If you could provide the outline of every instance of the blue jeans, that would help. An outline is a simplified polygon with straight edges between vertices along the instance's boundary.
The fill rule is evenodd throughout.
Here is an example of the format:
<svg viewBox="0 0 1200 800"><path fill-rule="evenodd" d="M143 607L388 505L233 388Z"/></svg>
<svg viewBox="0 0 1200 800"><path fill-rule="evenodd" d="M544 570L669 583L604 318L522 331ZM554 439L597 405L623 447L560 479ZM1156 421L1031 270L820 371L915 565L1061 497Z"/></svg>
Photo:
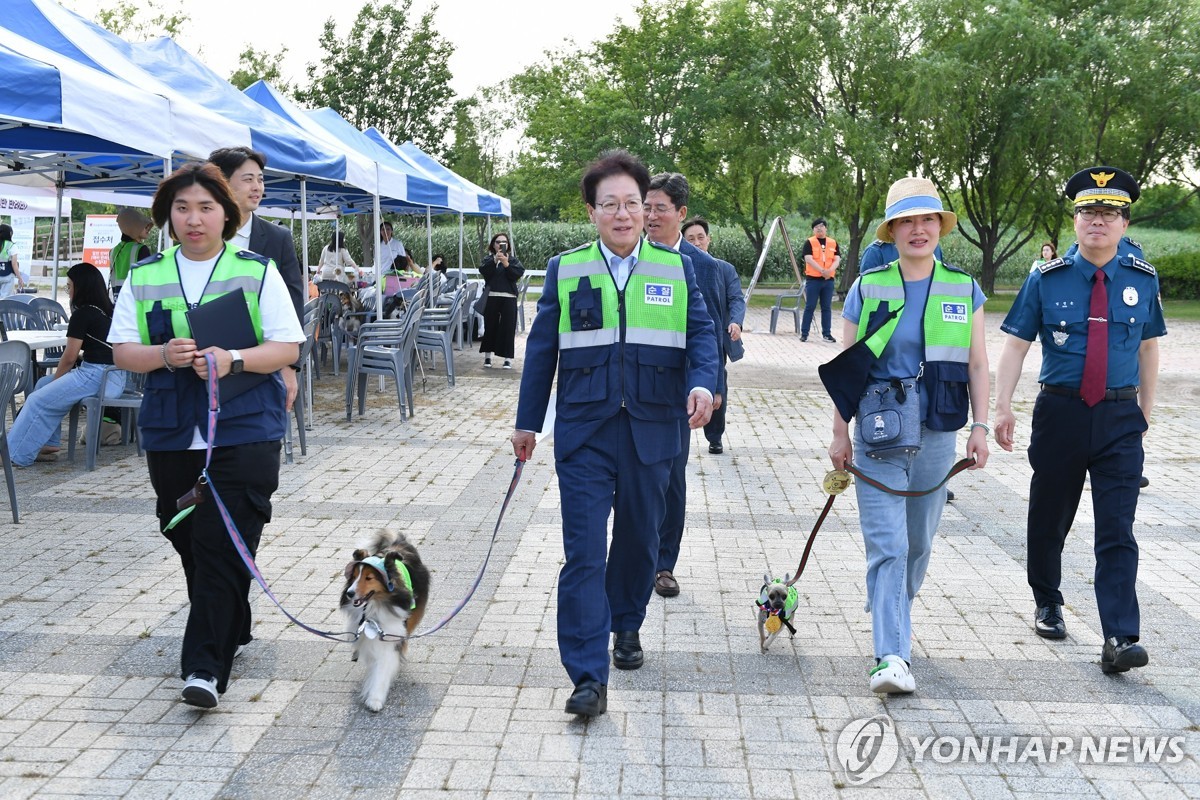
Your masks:
<svg viewBox="0 0 1200 800"><path fill-rule="evenodd" d="M55 381L50 375L41 378L26 400L8 434L11 459L16 465L27 466L33 463L44 445L61 446L61 420L79 400L97 395L105 365L84 363ZM123 392L127 374L123 371L114 371L107 383L106 398L118 397Z"/></svg>
<svg viewBox="0 0 1200 800"><path fill-rule="evenodd" d="M877 659L893 654L911 662L911 606L926 574L933 539L946 502L946 487L923 497L907 498L890 495L857 480L855 484L867 561L866 585L867 597L866 609L872 613L874 652ZM957 432L932 431L922 425L920 450L913 454L893 455L878 459L868 455L857 424L854 433L855 466L866 475L893 489L926 490L942 480L953 464Z"/></svg>

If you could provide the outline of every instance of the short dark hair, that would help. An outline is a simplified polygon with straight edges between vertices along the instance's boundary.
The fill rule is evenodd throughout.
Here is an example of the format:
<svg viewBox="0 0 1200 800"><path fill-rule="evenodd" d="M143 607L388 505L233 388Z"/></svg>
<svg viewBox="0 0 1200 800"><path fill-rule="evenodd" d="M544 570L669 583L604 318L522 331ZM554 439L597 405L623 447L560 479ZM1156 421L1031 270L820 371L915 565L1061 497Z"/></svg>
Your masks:
<svg viewBox="0 0 1200 800"><path fill-rule="evenodd" d="M241 211L222 172L213 162L194 162L182 166L161 182L153 198L151 210L153 220L159 228L169 230L172 205L177 194L188 186L198 185L208 191L223 208L227 217L222 233L222 239L227 241L235 235L240 227ZM171 234L174 239L176 234L171 230Z"/></svg>
<svg viewBox="0 0 1200 800"><path fill-rule="evenodd" d="M690 189L687 179L680 173L659 173L652 177L647 191L660 191L667 195L677 209L686 207L689 199Z"/></svg>
<svg viewBox="0 0 1200 800"><path fill-rule="evenodd" d="M241 146L216 149L208 156L208 161L216 165L228 180L247 160L252 160L262 169L266 169L266 159L264 155L248 147Z"/></svg>
<svg viewBox="0 0 1200 800"><path fill-rule="evenodd" d="M699 216L695 216L685 221L681 227L681 233L685 233L688 228L698 225L703 229L707 236L710 232L710 225L706 218Z"/></svg>
<svg viewBox="0 0 1200 800"><path fill-rule="evenodd" d="M628 175L637 183L641 197L644 198L649 188L650 176L648 169L641 161L624 149L613 149L602 152L585 170L581 182L581 188L584 202L595 207L597 185L604 179L619 174Z"/></svg>
<svg viewBox="0 0 1200 800"><path fill-rule="evenodd" d="M825 219L821 217L817 217L812 222L811 227L815 229L819 225L828 225Z"/></svg>
<svg viewBox="0 0 1200 800"><path fill-rule="evenodd" d="M444 256L441 254L434 254L431 260L431 264L435 270L445 272L447 269L447 265Z"/></svg>
<svg viewBox="0 0 1200 800"><path fill-rule="evenodd" d="M67 278L71 281L73 288L73 295L70 302L72 311L84 306L95 306L106 314L111 316L113 309L104 278L96 266L88 262L81 262L72 266L67 273Z"/></svg>

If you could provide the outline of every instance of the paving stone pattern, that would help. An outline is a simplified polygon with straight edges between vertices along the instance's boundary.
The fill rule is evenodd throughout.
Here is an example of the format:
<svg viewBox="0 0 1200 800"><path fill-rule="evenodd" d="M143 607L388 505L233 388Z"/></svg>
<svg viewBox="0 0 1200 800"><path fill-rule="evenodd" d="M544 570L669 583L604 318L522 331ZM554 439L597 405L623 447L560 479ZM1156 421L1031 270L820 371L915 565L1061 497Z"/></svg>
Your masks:
<svg viewBox="0 0 1200 800"><path fill-rule="evenodd" d="M800 585L799 635L760 654L752 607L764 572L792 572L823 500L830 411L815 370L838 346L767 332L767 311L754 309L745 360L734 365L726 453L712 457L695 434L678 599L652 598L642 637L647 659L641 671L612 673L607 714L587 724L561 711L571 688L558 660L555 631L556 576L561 564L560 501L548 442L528 465L479 591L461 615L437 635L415 642L383 712L371 714L355 698L363 670L349 660L349 648L299 631L254 587L255 635L216 711L200 712L179 702L178 652L188 604L175 553L157 531L144 464L132 448L104 447L94 473L63 461L18 471L22 523L1 525L0 550L7 578L0 590L0 797L177 798L776 798L871 794L884 797L1200 797L1200 636L1200 549L1195 475L1200 403L1200 324L1175 323L1163 344L1163 374L1138 515L1143 638L1152 660L1146 669L1108 677L1097 668L1101 639L1093 592L1092 511L1087 492L1063 558L1068 640L1046 643L1031 632L1032 603L1023 573L1029 470L1025 454L1039 355L1032 349L1017 398L1019 452L993 451L988 468L958 476L914 615L914 696L883 700L867 691L872 639L864 602L864 557L853 491L836 500ZM344 379L322 371L307 455L284 467L258 561L282 603L310 625L341 630L336 598L349 552L377 526L401 527L419 546L435 577L428 621L439 619L467 590L484 555L514 462L507 441L514 416L523 353L512 371L482 369L480 355L458 351L458 386L448 388L442 366L427 369L414 420L401 423L393 389L372 379L366 416L344 421ZM1078 758L968 761L918 757L911 738L1112 737L1181 736L1182 760L1095 764ZM884 713L899 733L898 762L885 774L859 787L835 747L848 722ZM994 369L1003 341L998 331L988 341Z"/></svg>

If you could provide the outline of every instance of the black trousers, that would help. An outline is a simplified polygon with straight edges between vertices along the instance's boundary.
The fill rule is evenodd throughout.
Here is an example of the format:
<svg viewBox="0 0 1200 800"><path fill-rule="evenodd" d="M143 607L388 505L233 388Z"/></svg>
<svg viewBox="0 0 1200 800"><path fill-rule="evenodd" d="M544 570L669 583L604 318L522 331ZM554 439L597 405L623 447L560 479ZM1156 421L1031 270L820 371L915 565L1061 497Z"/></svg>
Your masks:
<svg viewBox="0 0 1200 800"><path fill-rule="evenodd" d="M189 516L163 535L170 541L181 559L191 605L181 650L181 676L185 679L194 672L207 672L217 679L219 693L226 690L237 644L249 641L250 611L248 599L251 577L232 543L212 495L212 487L204 487L204 499ZM215 448L208 475L251 553L256 555L263 528L271 516L271 496L278 486L281 444L278 440ZM194 486L204 465L205 450L147 452L148 473L157 497L156 510L161 531L177 513L176 501Z"/></svg>
<svg viewBox="0 0 1200 800"><path fill-rule="evenodd" d="M1027 525L1028 579L1038 606L1063 602L1060 586L1062 549L1077 512L1086 473L1090 477L1095 523L1094 550L1096 560L1094 586L1104 637L1127 636L1136 641L1140 632L1140 618L1135 586L1138 566L1138 549L1133 530L1144 457L1142 434L1148 427L1136 399L1103 401L1090 409L1081 399L1041 392L1036 400L1028 456L1033 469Z"/></svg>
<svg viewBox="0 0 1200 800"><path fill-rule="evenodd" d="M515 357L515 339L517 316L516 297L499 297L489 294L484 313L484 332L480 349L481 353L491 353L498 357L509 359Z"/></svg>
<svg viewBox="0 0 1200 800"><path fill-rule="evenodd" d="M710 444L721 443L726 427L726 414L729 402L728 382L726 379L726 391L722 396L722 404L720 408L713 411L709 422L703 427L705 438Z"/></svg>

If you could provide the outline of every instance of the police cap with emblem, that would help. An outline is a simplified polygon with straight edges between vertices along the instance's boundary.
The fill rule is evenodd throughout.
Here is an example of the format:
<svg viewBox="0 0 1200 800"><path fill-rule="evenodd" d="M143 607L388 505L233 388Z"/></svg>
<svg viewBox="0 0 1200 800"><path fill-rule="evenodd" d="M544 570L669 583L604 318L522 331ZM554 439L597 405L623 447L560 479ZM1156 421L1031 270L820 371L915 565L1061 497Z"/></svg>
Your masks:
<svg viewBox="0 0 1200 800"><path fill-rule="evenodd" d="M1064 195L1077 208L1092 206L1102 206L1120 208L1126 208L1140 197L1140 189L1136 180L1128 173L1118 168L1109 166L1098 166L1079 171L1068 180L1064 189Z"/></svg>

